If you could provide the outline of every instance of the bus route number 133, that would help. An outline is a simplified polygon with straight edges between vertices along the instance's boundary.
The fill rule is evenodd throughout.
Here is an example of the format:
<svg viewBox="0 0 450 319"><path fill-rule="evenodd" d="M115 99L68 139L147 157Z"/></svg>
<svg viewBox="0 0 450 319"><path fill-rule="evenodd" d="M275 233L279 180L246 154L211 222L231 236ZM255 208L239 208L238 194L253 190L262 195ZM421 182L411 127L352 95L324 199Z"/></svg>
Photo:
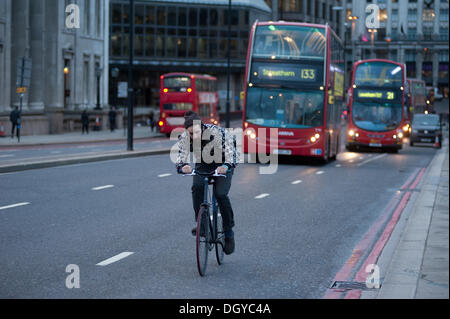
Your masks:
<svg viewBox="0 0 450 319"><path fill-rule="evenodd" d="M315 70L313 69L302 69L301 72L301 79L304 80L315 80Z"/></svg>

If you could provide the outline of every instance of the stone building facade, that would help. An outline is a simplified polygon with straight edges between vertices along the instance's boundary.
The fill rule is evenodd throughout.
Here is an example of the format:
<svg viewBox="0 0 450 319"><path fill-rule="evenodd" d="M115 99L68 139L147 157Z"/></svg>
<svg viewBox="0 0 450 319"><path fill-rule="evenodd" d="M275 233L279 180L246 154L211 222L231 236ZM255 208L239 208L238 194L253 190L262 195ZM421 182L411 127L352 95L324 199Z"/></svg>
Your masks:
<svg viewBox="0 0 450 319"><path fill-rule="evenodd" d="M78 129L78 120L83 109L87 109L103 119L108 101L108 40L109 29L108 22L109 0L1 0L0 5L0 121L4 122L7 131L9 123L8 116L13 107L19 105L19 96L16 92L17 62L23 56L31 59L32 65L30 86L22 98L22 134L35 134L58 133ZM79 28L67 28L66 18L75 11L65 12L69 4L76 4L79 10ZM99 91L99 105L97 105L97 91ZM94 110L98 106L104 110Z"/></svg>

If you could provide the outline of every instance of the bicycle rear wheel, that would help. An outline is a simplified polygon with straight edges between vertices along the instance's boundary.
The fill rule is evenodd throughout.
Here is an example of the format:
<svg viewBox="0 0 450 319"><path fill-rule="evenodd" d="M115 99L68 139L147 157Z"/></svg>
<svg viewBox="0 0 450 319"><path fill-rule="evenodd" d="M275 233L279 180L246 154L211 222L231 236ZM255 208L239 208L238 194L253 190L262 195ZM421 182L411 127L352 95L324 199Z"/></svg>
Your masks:
<svg viewBox="0 0 450 319"><path fill-rule="evenodd" d="M223 226L223 220L221 215L219 211L217 210L214 215L214 224L216 236L215 248L216 254L216 258L219 265L223 264L224 254L224 248L225 242Z"/></svg>
<svg viewBox="0 0 450 319"><path fill-rule="evenodd" d="M210 237L211 235L209 229L209 222L208 211L206 207L201 207L198 214L197 218L196 241L196 252L197 266L200 276L204 276L206 272L207 265L208 255L210 244Z"/></svg>

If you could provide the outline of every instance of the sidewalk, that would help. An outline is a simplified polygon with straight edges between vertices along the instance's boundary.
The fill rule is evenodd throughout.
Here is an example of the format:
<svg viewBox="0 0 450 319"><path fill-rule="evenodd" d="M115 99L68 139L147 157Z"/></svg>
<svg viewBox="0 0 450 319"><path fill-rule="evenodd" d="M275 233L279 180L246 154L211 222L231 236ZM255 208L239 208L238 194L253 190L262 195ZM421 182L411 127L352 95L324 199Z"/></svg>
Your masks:
<svg viewBox="0 0 450 319"><path fill-rule="evenodd" d="M108 130L98 131L90 131L89 134L83 134L80 132L74 132L62 134L37 135L21 136L20 143L19 144L16 137L12 138L9 136L0 138L0 148L4 146L27 146L34 145L57 144L66 144L77 143L96 142L122 140L127 140L127 131L123 129L119 129L112 132ZM155 128L155 132L151 132L149 127L145 126L140 127L134 127L133 134L135 139L139 139L157 137L163 137L164 135L158 132L158 128Z"/></svg>
<svg viewBox="0 0 450 319"><path fill-rule="evenodd" d="M376 291L364 291L361 298L366 299L449 299L449 162L448 133L447 131L442 149L438 151L428 169L410 213L402 217L403 221L399 221L397 228L385 248L378 261L381 274L381 288Z"/></svg>

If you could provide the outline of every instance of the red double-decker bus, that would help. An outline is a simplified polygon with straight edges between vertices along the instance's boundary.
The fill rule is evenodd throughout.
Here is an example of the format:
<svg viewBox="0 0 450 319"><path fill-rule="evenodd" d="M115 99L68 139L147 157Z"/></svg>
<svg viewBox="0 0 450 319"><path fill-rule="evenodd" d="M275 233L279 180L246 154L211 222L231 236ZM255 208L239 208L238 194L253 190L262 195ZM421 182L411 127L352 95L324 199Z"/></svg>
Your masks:
<svg viewBox="0 0 450 319"><path fill-rule="evenodd" d="M204 123L208 123L219 124L219 119L217 107L218 102L217 83L216 78L208 75L203 75L183 73L169 73L161 76L160 91L160 116L158 124L161 133L170 134L172 130L179 127L182 128L184 123L184 115L186 111L193 110L201 116Z"/></svg>
<svg viewBox="0 0 450 319"><path fill-rule="evenodd" d="M246 80L243 116L244 143L244 152L251 155L264 154L294 155L320 158L326 161L335 158L339 151L340 117L344 107L344 85L345 81L344 64L344 49L341 41L328 25L323 25L289 22L257 22L253 25L250 37L246 68Z"/></svg>
<svg viewBox="0 0 450 319"><path fill-rule="evenodd" d="M406 68L404 64L388 60L378 59L371 59L355 62L353 69L353 73L350 90L350 99L348 125L347 149L352 151L363 147L384 148L396 152L402 148L403 128L408 122L408 115L405 97Z"/></svg>

